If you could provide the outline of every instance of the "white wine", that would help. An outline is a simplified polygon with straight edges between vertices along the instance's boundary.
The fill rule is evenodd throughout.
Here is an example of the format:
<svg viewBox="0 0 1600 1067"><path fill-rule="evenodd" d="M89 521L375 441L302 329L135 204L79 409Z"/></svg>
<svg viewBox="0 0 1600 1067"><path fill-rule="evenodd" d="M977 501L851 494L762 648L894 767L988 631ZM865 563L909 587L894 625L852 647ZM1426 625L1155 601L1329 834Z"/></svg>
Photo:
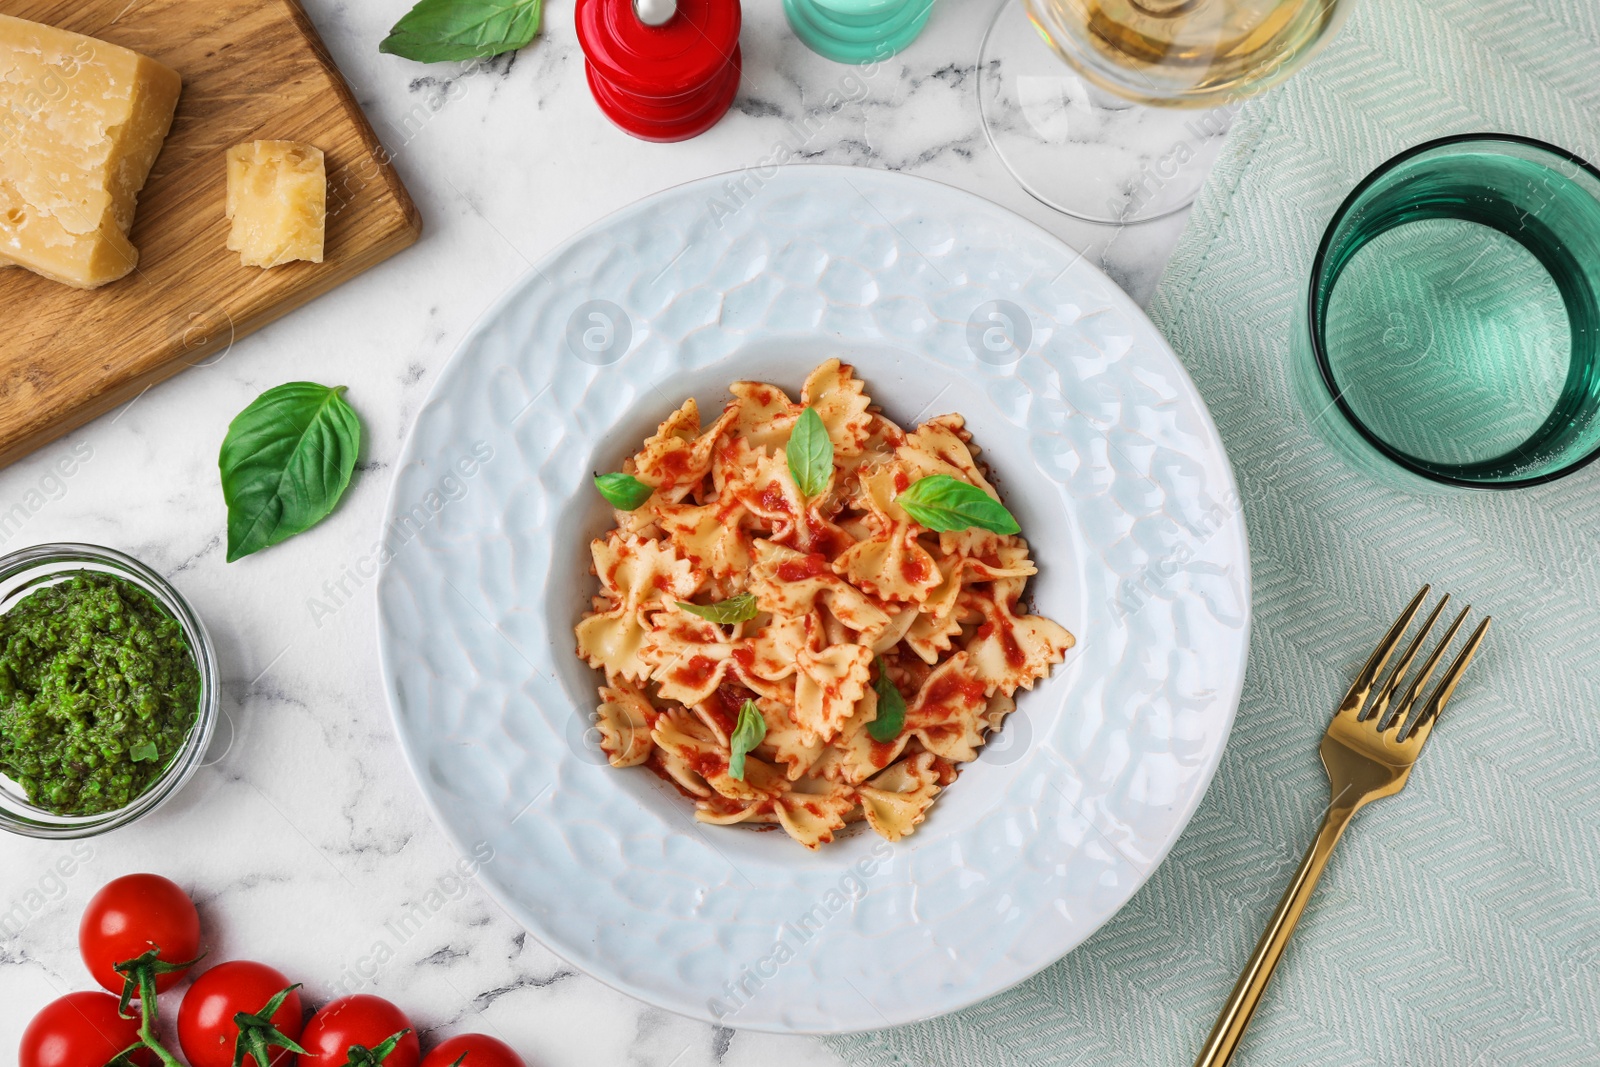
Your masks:
<svg viewBox="0 0 1600 1067"><path fill-rule="evenodd" d="M1024 0L1030 20L1052 49L1093 83L1133 101L1172 107L1219 107L1261 90L1286 77L1333 33L1352 0Z"/></svg>
<svg viewBox="0 0 1600 1067"><path fill-rule="evenodd" d="M1083 220L1119 225L1163 217L1192 203L1221 144L1239 102L1287 77L1334 35L1356 0L1015 0L1000 5L981 48L977 82L985 131L1002 162L1028 192L1047 205Z"/></svg>

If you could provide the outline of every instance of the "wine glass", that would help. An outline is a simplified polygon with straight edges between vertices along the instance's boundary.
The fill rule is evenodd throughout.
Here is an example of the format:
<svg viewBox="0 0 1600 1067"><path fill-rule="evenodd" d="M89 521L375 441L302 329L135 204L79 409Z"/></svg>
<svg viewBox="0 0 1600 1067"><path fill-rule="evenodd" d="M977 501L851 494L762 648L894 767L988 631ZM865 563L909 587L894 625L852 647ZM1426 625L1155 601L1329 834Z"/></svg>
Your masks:
<svg viewBox="0 0 1600 1067"><path fill-rule="evenodd" d="M1051 207L1078 218L1101 223L1133 223L1161 217L1191 204L1242 100L1286 78L1333 36L1354 0L1004 0L983 40L978 71L980 105L986 132L1005 165L1030 194Z"/></svg>

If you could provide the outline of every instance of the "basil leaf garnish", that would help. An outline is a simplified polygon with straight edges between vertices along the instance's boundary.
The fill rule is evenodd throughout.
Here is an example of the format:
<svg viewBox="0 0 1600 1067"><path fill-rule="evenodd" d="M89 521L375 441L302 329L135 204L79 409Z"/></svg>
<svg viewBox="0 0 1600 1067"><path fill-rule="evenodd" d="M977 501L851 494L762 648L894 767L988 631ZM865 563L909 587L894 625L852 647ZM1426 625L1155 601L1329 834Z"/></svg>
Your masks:
<svg viewBox="0 0 1600 1067"><path fill-rule="evenodd" d="M734 624L754 619L758 613L755 594L743 593L709 605L699 605L678 600L677 605L685 611L711 622L721 624Z"/></svg>
<svg viewBox="0 0 1600 1067"><path fill-rule="evenodd" d="M221 484L228 511L227 561L231 562L309 529L332 511L350 482L360 444L362 424L343 398L346 386L330 387L308 382L291 382L265 391L231 422L219 455Z"/></svg>
<svg viewBox="0 0 1600 1067"><path fill-rule="evenodd" d="M834 449L825 425L815 409L808 407L801 414L794 427L786 448L786 460L792 477L803 496L807 498L813 497L825 491L833 470Z"/></svg>
<svg viewBox="0 0 1600 1067"><path fill-rule="evenodd" d="M918 480L896 498L896 502L917 523L933 531L956 531L975 527L999 534L1017 534L1021 527L1005 507L980 488L947 475L933 475Z"/></svg>
<svg viewBox="0 0 1600 1067"><path fill-rule="evenodd" d="M745 776L746 755L764 741L767 731L766 722L754 700L747 699L741 707L736 727L731 738L731 753L729 763L729 775L743 782Z"/></svg>
<svg viewBox="0 0 1600 1067"><path fill-rule="evenodd" d="M477 57L489 57L527 46L541 29L543 0L420 0L392 29L389 36L380 43L379 51L425 63L466 60Z"/></svg>
<svg viewBox="0 0 1600 1067"><path fill-rule="evenodd" d="M625 473L611 473L594 478L594 484L603 497L615 507L625 511L632 511L643 505L653 492L652 487Z"/></svg>
<svg viewBox="0 0 1600 1067"><path fill-rule="evenodd" d="M866 726L870 736L879 743L888 743L897 738L904 728L906 705L902 695L889 677L882 657L876 657L877 677L873 684L877 699L877 717Z"/></svg>

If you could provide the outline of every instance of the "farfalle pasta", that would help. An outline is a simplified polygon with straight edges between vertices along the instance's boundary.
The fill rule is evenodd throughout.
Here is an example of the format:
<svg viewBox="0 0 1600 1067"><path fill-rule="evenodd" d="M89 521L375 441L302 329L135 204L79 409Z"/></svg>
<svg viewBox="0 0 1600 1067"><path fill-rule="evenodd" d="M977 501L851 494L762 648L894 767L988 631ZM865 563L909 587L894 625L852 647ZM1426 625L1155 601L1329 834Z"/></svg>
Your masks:
<svg viewBox="0 0 1600 1067"><path fill-rule="evenodd" d="M810 849L859 819L891 842L908 836L1014 707L1014 695L1047 675L1075 643L1064 627L1021 606L1028 578L1037 572L1026 544L984 473L960 415L942 415L907 434L877 411L850 366L831 359L806 378L798 403L772 384L736 382L722 414L706 425L693 398L667 418L620 471L596 482L617 507L615 528L591 545L599 592L576 631L578 656L605 675L595 715L602 747L614 768L648 766L693 799L700 822L775 824Z"/></svg>

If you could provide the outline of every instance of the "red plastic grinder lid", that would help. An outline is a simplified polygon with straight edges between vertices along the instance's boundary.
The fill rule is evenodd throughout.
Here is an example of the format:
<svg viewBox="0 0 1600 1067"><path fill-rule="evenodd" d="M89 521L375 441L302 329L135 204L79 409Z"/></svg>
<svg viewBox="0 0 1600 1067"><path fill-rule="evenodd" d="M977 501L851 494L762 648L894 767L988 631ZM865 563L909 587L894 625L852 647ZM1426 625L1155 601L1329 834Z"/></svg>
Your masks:
<svg viewBox="0 0 1600 1067"><path fill-rule="evenodd" d="M662 26L647 26L635 12L632 0L577 0L576 22L580 45L596 76L632 94L666 99L695 92L725 72L734 59L741 27L742 13L739 0L678 0L676 15Z"/></svg>

